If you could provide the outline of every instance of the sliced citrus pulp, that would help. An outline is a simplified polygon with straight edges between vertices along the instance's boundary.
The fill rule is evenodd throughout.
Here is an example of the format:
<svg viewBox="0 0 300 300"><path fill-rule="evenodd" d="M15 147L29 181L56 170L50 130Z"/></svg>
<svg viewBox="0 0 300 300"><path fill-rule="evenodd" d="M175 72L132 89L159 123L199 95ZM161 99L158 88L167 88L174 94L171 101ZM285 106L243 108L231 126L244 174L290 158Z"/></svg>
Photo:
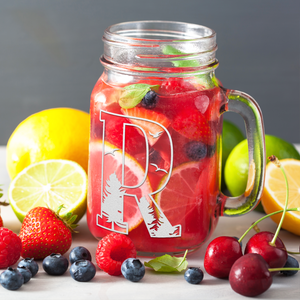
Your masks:
<svg viewBox="0 0 300 300"><path fill-rule="evenodd" d="M77 163L69 160L55 159L47 160L32 164L21 171L10 184L8 194L11 206L19 220L22 222L27 212L31 209L38 206L48 207L53 210L56 211L59 206L63 204L64 208L62 209L61 214L63 216L70 212L77 215L76 223L83 216L86 210L87 180L87 175L84 169Z"/></svg>
<svg viewBox="0 0 300 300"><path fill-rule="evenodd" d="M114 193L120 199L124 201L118 211L123 210L119 217L119 223L125 222L128 223L128 231L130 231L138 226L143 220L140 210L134 197L127 194L136 195L138 202L143 196L148 199L148 195L152 192L151 186L148 177L145 178L145 171L137 161L133 157L126 153L124 155L124 174L122 168L123 155L121 149L107 142L104 143L104 152L105 154L103 160L104 165L103 172L103 179L101 175L102 165L102 154L103 144L101 140L90 142L90 163L89 167L90 187L90 192L88 202L88 210L89 218L94 219L96 214L101 214L101 203L106 201L100 200L102 191L101 186L103 181L103 197L107 197L110 194ZM119 191L113 191L110 186L112 179L112 174L115 174L119 183ZM108 219L102 218L101 225L105 226L105 223L112 221ZM117 207L116 202L119 200L113 200L112 206ZM100 230L99 228L95 229L94 224L92 230ZM123 173L124 182L122 185L122 174ZM98 217L98 221L95 218L95 223L100 221ZM134 188L127 188L129 187L136 187ZM149 204L150 206L150 200L148 200ZM122 192L124 196L121 195Z"/></svg>
<svg viewBox="0 0 300 300"><path fill-rule="evenodd" d="M155 200L165 215L173 226L178 224L182 224L182 231L184 239L189 240L195 239L203 241L209 233L210 216L211 212L209 208L209 200L211 196L215 198L212 191L209 190L211 180L208 175L209 169L209 160L205 160L200 162L192 162L184 163L173 169L173 171L169 181L165 188L155 196ZM162 180L160 186L164 185L167 177L166 175Z"/></svg>
<svg viewBox="0 0 300 300"><path fill-rule="evenodd" d="M265 185L261 199L262 204L264 209L267 214L283 209L285 205L286 195L286 186L285 182L284 177L279 167L272 163L268 163L266 170ZM279 160L286 173L289 187L289 191L288 208L300 207L300 161L293 159L285 159ZM287 212L281 227L295 234L300 235L300 212ZM278 224L281 218L281 214L277 214L272 216L272 220Z"/></svg>

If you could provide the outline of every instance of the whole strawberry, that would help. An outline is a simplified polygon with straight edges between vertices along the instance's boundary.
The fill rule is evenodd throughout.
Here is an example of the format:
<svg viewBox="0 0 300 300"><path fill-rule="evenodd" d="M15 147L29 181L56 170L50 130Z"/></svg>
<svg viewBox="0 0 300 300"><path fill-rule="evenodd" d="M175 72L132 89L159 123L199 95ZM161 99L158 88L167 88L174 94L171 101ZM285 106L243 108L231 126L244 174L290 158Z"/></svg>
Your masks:
<svg viewBox="0 0 300 300"><path fill-rule="evenodd" d="M8 229L1 226L0 231L0 269L6 268L13 265L17 262L20 257L20 255L22 248L22 244L20 239L15 233Z"/></svg>
<svg viewBox="0 0 300 300"><path fill-rule="evenodd" d="M66 219L59 217L59 213L63 206L63 205L58 208L57 212L45 207L36 207L30 210L25 217L19 235L23 244L21 256L24 257L30 257L36 259L43 259L53 253L58 253L63 254L68 251L72 242L72 229L76 227L73 223L77 217L68 214Z"/></svg>
<svg viewBox="0 0 300 300"><path fill-rule="evenodd" d="M0 216L0 228L3 227L3 221L1 217L1 214Z"/></svg>

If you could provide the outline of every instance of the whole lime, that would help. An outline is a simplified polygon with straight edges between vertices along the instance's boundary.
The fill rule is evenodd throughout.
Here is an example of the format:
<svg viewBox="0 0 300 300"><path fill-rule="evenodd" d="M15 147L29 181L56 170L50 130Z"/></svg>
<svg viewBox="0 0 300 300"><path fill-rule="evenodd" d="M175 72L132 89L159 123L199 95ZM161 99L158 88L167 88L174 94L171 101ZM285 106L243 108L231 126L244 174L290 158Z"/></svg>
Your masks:
<svg viewBox="0 0 300 300"><path fill-rule="evenodd" d="M225 181L228 189L233 196L238 196L244 193L247 184L248 174L248 145L247 140L243 140L232 150L228 157L225 165L224 174ZM267 158L272 155L274 155L279 159L292 158L300 160L300 154L293 145L286 141L278 137L270 135L265 135L266 153ZM268 158L266 162L268 163Z"/></svg>
<svg viewBox="0 0 300 300"><path fill-rule="evenodd" d="M225 189L224 170L226 161L230 153L235 146L241 142L245 138L243 134L239 128L234 124L228 120L224 120L223 122L222 143L222 190Z"/></svg>

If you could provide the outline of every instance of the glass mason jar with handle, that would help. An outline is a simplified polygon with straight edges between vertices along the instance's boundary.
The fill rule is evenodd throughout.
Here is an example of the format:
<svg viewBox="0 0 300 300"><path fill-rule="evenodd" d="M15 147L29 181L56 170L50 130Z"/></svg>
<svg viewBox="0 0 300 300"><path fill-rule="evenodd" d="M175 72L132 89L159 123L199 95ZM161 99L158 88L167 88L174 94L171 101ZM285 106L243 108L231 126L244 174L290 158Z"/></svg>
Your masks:
<svg viewBox="0 0 300 300"><path fill-rule="evenodd" d="M96 238L100 239L111 232L129 235L141 255L181 254L187 249L191 251L198 249L210 236L214 229L220 216L239 216L253 209L262 193L265 167L265 156L264 133L262 114L258 105L250 96L242 92L224 88L215 75L218 62L215 56L217 48L215 32L207 27L186 23L163 21L141 21L116 24L106 29L103 36L104 52L100 60L104 67L104 71L92 91L90 109L91 120L87 220L90 231ZM249 180L245 193L238 197L228 197L220 193L222 116L225 111L237 112L244 118L249 148Z"/></svg>

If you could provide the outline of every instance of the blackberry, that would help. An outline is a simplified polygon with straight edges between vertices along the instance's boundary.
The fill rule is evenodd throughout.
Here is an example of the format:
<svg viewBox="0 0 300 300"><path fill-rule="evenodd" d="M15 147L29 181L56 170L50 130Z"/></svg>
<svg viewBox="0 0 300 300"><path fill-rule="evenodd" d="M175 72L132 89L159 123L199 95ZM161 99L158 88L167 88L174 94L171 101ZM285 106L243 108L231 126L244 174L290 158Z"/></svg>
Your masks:
<svg viewBox="0 0 300 300"><path fill-rule="evenodd" d="M141 104L144 108L148 108L148 109L156 107L156 105L159 99L158 95L153 91L151 90L146 93L146 94L143 98L141 102Z"/></svg>

